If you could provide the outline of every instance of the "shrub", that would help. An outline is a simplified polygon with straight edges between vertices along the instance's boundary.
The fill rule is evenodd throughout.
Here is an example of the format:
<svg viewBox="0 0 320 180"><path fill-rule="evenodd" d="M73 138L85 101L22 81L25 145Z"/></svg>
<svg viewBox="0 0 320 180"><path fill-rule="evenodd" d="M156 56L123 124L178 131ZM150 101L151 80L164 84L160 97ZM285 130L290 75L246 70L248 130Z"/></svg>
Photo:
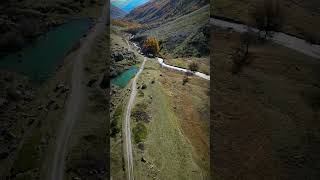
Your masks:
<svg viewBox="0 0 320 180"><path fill-rule="evenodd" d="M112 137L116 137L116 135L120 132L120 128L118 123L120 120L120 119L122 112L122 107L120 104L116 109L111 122L110 125L111 133L110 131L110 136Z"/></svg>
<svg viewBox="0 0 320 180"><path fill-rule="evenodd" d="M199 67L198 63L194 62L193 62L189 64L189 68L190 70L195 72L196 71L197 71Z"/></svg>
<svg viewBox="0 0 320 180"><path fill-rule="evenodd" d="M147 135L147 129L145 125L141 122L139 122L133 129L132 131L134 136L134 139L136 143L143 142L145 139Z"/></svg>
<svg viewBox="0 0 320 180"><path fill-rule="evenodd" d="M183 80L182 84L185 85L189 80L188 74L187 76L186 74L183 78Z"/></svg>
<svg viewBox="0 0 320 180"><path fill-rule="evenodd" d="M251 44L253 37L253 35L249 32L242 34L240 38L240 42L239 47L235 48L235 50L231 57L233 61L232 73L235 74L237 74L241 69L244 64L248 62L249 50L249 45Z"/></svg>
<svg viewBox="0 0 320 180"><path fill-rule="evenodd" d="M159 53L160 49L158 40L154 37L148 37L144 42L143 46L142 51L147 54L150 53L156 55Z"/></svg>
<svg viewBox="0 0 320 180"><path fill-rule="evenodd" d="M150 122L151 117L149 115L147 111L148 105L144 103L140 103L136 105L132 112L131 116L138 122L140 121L141 122L146 122L146 123Z"/></svg>
<svg viewBox="0 0 320 180"><path fill-rule="evenodd" d="M252 14L253 19L254 18L256 25L257 28L262 31L265 31L265 39L269 34L270 36L270 31L276 31L280 29L283 22L282 23L283 20L280 5L278 0L260 0L259 2L258 0L254 7L255 8Z"/></svg>

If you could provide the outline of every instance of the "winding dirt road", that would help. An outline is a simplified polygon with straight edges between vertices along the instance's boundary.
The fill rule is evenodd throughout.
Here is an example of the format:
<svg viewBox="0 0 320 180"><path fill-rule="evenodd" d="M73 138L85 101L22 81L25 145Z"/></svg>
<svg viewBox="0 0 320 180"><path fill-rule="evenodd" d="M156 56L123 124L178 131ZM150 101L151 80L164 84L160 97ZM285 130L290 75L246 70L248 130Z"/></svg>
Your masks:
<svg viewBox="0 0 320 180"><path fill-rule="evenodd" d="M132 82L130 98L128 103L127 106L124 117L125 117L124 122L124 147L124 155L126 158L126 162L127 166L126 171L127 169L127 179L130 180L134 180L133 165L132 145L131 142L132 142L131 137L131 132L130 119L132 107L134 103L135 98L137 93L137 89L136 86L137 80L142 71L143 71L145 63L147 60L146 56L145 58L144 56L144 60L138 72L135 76Z"/></svg>
<svg viewBox="0 0 320 180"><path fill-rule="evenodd" d="M67 103L65 115L63 120L57 133L57 138L55 144L54 150L53 159L49 167L50 167L47 178L49 180L63 180L64 176L65 162L66 156L68 149L69 142L73 127L77 119L81 118L81 113L85 106L85 86L82 82L84 78L84 70L83 61L85 57L90 51L92 45L97 35L101 33L106 28L106 24L109 23L108 10L109 9L107 1L104 6L102 14L97 23L90 33L84 41L79 50L74 60L72 75L72 84L71 93Z"/></svg>

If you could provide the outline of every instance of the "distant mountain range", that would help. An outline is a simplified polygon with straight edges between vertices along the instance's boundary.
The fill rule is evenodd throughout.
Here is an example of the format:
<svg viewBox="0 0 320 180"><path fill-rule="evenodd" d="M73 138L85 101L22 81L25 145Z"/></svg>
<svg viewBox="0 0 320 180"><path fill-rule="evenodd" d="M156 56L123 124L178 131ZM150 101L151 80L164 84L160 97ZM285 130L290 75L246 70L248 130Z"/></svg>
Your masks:
<svg viewBox="0 0 320 180"><path fill-rule="evenodd" d="M110 10L111 14L111 19L118 19L124 17L127 13L121 9L113 5L111 5L111 10L110 8L111 12Z"/></svg>
<svg viewBox="0 0 320 180"><path fill-rule="evenodd" d="M143 5L138 7L133 10L128 14L127 14L125 18L130 21L136 21L140 23L156 23L167 22L174 19L178 17L189 13L198 9L199 9L205 5L209 4L210 0L150 0L150 1Z"/></svg>
<svg viewBox="0 0 320 180"><path fill-rule="evenodd" d="M111 4L112 4L117 7L127 12L129 12L135 8L148 2L150 0L111 0Z"/></svg>

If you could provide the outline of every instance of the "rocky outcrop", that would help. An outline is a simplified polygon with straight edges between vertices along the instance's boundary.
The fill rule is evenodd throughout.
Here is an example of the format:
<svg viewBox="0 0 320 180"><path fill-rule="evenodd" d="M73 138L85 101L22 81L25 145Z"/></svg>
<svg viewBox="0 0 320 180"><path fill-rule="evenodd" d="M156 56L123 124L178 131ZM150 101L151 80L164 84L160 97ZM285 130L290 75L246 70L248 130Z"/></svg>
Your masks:
<svg viewBox="0 0 320 180"><path fill-rule="evenodd" d="M109 74L111 79L117 76L122 72L128 68L128 67L137 63L137 57L134 52L130 51L127 49L122 47L122 48L113 49L112 51L111 58L110 74ZM126 61L124 64L123 61Z"/></svg>
<svg viewBox="0 0 320 180"><path fill-rule="evenodd" d="M136 55L131 51L130 51L127 49L124 49L120 50L112 52L111 57L112 61L119 62L117 61L127 60L131 61L136 59Z"/></svg>

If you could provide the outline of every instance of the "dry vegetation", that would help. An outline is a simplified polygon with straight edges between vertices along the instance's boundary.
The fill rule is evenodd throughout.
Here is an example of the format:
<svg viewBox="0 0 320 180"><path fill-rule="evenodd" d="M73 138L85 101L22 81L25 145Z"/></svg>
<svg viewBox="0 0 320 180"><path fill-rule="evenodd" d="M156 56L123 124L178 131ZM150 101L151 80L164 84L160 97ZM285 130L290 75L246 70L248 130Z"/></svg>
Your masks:
<svg viewBox="0 0 320 180"><path fill-rule="evenodd" d="M320 61L284 47L269 42L261 43L253 43L249 46L247 59L250 63L245 64L237 74L232 73L233 66L232 55L234 47L238 47L241 40L240 34L216 28L211 37L214 41L214 52L211 57L215 60L211 62L214 75L211 100L213 112L211 117L213 121L212 134L212 146L214 177L218 179L244 179L248 180L265 179L289 179L293 180L308 179L318 179L320 175L318 169L320 160L318 154L315 150L320 148L318 143L320 138L319 133L320 102L319 75Z"/></svg>
<svg viewBox="0 0 320 180"><path fill-rule="evenodd" d="M277 15L270 18L274 22L272 26L276 25L275 29L307 40L314 43L319 43L320 39L319 33L320 29L320 23L319 19L320 11L319 9L320 5L320 1L314 0L303 1L291 0L272 0L268 1L262 0L245 0L241 1L233 0L216 0L211 3L215 5L211 7L211 16L216 16L242 22L249 25L253 26L257 24L256 21L258 16L253 15L256 14L270 14L270 12L275 12L272 14ZM262 20L258 20L262 23L265 24L266 21ZM282 26L278 26L278 25L280 20Z"/></svg>
<svg viewBox="0 0 320 180"><path fill-rule="evenodd" d="M135 32L139 31L139 30L147 28L147 26L145 25L139 24L141 23L132 22L124 20L117 20L113 19L111 22L111 24L117 26L122 27L124 31L135 34Z"/></svg>
<svg viewBox="0 0 320 180"><path fill-rule="evenodd" d="M150 53L151 53L155 55L157 55L159 53L160 49L158 40L154 37L148 37L144 42L143 46L142 47L143 52L147 54Z"/></svg>

